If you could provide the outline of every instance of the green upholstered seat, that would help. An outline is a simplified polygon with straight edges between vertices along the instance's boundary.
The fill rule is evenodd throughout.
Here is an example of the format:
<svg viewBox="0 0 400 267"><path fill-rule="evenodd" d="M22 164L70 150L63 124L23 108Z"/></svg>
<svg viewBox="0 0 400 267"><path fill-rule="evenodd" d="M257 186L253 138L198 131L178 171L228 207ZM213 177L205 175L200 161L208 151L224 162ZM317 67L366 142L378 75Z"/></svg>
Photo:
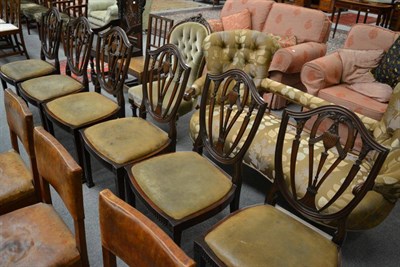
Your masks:
<svg viewBox="0 0 400 267"><path fill-rule="evenodd" d="M251 207L243 210L223 222L205 236L205 240L207 244L219 258L228 266L272 266L338 266L338 254L339 250L335 243L311 229L295 219L270 205L260 205Z"/></svg>
<svg viewBox="0 0 400 267"><path fill-rule="evenodd" d="M139 118L134 118L123 118L107 121L90 127L84 130L84 134L87 141L102 155L118 164L123 164L145 156L165 146L169 141L168 135L163 131L149 122Z"/></svg>
<svg viewBox="0 0 400 267"><path fill-rule="evenodd" d="M75 238L67 226L51 205L43 203L39 203L5 214L0 217L1 233L0 246L6 250L2 250L2 260L1 262L3 266L37 266L38 262L42 266L75 266L80 258L76 245ZM7 253L7 243L19 248Z"/></svg>
<svg viewBox="0 0 400 267"><path fill-rule="evenodd" d="M51 63L38 59L31 59L27 60L23 60L9 63L0 66L0 71L7 77L18 82L50 74L56 71L56 69Z"/></svg>
<svg viewBox="0 0 400 267"><path fill-rule="evenodd" d="M77 126L81 126L86 123L88 124L93 121L101 118L105 116L109 116L111 113L116 112L119 108L118 104L106 97L97 93L93 92L84 92L82 93L69 95L61 97L51 101L46 104L48 110L65 123L70 125Z"/></svg>
<svg viewBox="0 0 400 267"><path fill-rule="evenodd" d="M40 101L44 101L48 100L82 90L85 87L79 82L70 76L62 75L50 75L28 80L20 84L20 89L22 89L25 94L35 99Z"/></svg>
<svg viewBox="0 0 400 267"><path fill-rule="evenodd" d="M129 87L128 94L129 99L133 100L133 101L136 106L140 106L142 102L143 96L143 92L142 85L138 85L130 88ZM194 109L196 102L192 100L188 101L187 101L183 99L182 100L178 109L178 114L183 115L189 112ZM157 82L153 82L153 95L156 95L157 86ZM168 90L166 93L166 99L170 99L172 91ZM169 102L165 101L163 103L163 109L164 111L166 107L168 103ZM153 97L153 103L156 104L157 99ZM175 83L173 81L170 86L173 87Z"/></svg>
<svg viewBox="0 0 400 267"><path fill-rule="evenodd" d="M31 171L27 168L24 162L19 154L12 150L12 151L5 152L0 154L0 205L7 203L14 200L23 198L24 196L29 195L34 193L33 179Z"/></svg>
<svg viewBox="0 0 400 267"><path fill-rule="evenodd" d="M70 18L67 14L63 13L60 13L60 17L63 22L63 27L66 27L67 24L70 19ZM37 22L41 22L42 15L46 12L38 12L33 15L33 19Z"/></svg>
<svg viewBox="0 0 400 267"><path fill-rule="evenodd" d="M194 152L177 152L152 158L143 162L134 165L131 170L135 180L151 201L164 212L174 219L182 219L215 203L226 195L232 187L232 181L225 175L214 165L207 159Z"/></svg>
<svg viewBox="0 0 400 267"><path fill-rule="evenodd" d="M35 15L38 14L40 14L40 16L45 13L49 10L48 8L42 5L37 5L33 6L28 6L23 9L22 10L23 15L29 19L35 19Z"/></svg>

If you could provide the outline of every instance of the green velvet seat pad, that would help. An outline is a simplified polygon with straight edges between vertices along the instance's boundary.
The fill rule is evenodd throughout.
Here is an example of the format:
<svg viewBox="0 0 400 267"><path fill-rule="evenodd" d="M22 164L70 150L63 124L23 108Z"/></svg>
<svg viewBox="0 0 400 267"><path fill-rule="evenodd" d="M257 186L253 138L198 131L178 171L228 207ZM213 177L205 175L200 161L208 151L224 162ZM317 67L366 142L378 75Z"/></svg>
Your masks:
<svg viewBox="0 0 400 267"><path fill-rule="evenodd" d="M30 170L27 168L19 154L12 150L10 151L1 153L0 156L0 205L7 203L33 193L34 191L34 187L32 182L33 178Z"/></svg>
<svg viewBox="0 0 400 267"><path fill-rule="evenodd" d="M138 86L131 87L128 91L128 95L129 99L133 100L135 105L140 106L142 102L143 96L143 94L142 85L136 85ZM178 109L178 114L182 116L183 115L188 113L195 108L194 107L194 106L196 102L194 100L188 101L187 101L183 99L182 100ZM166 108L172 93L171 90L168 90L165 98L163 102L163 111ZM156 94L157 86L156 82L154 82L153 89L153 96L157 95ZM153 100L153 104L156 105L157 101L156 97L154 97ZM175 82L171 82L171 86L174 86Z"/></svg>
<svg viewBox="0 0 400 267"><path fill-rule="evenodd" d="M31 59L25 60L17 61L5 64L0 67L0 71L7 77L18 82L54 73L56 69L51 63L38 59Z"/></svg>
<svg viewBox="0 0 400 267"><path fill-rule="evenodd" d="M80 256L76 246L75 238L67 226L51 205L43 203L39 203L5 214L0 217L1 232L0 245L2 249L2 266L77 266Z"/></svg>
<svg viewBox="0 0 400 267"><path fill-rule="evenodd" d="M169 140L167 133L147 121L140 118L128 117L130 118L123 118L107 121L90 127L84 130L84 134L89 142L105 157L112 160L114 163L122 164L139 159L156 151L166 145Z"/></svg>
<svg viewBox="0 0 400 267"><path fill-rule="evenodd" d="M115 102L108 98L95 92L81 92L83 93L69 95L61 97L51 101L46 104L49 111L55 115L63 122L70 125L78 127L96 120L106 117L114 112L118 111L119 106Z"/></svg>
<svg viewBox="0 0 400 267"><path fill-rule="evenodd" d="M339 266L338 257L339 249L333 242L281 211L269 205L261 205L247 208L232 216L218 226L205 236L205 240L207 244L218 257L228 266L236 266L240 267L249 266L327 266Z"/></svg>
<svg viewBox="0 0 400 267"><path fill-rule="evenodd" d="M49 75L47 76L40 77L33 79L31 79L21 83L20 87L26 94L35 99L40 101L44 101L48 100L82 90L84 88L82 84L73 78L69 76L65 75Z"/></svg>
<svg viewBox="0 0 400 267"><path fill-rule="evenodd" d="M45 13L49 10L48 8L41 5L36 5L38 6L33 6L23 9L22 12L26 18L27 17L29 19L33 19L35 18L35 14L41 14Z"/></svg>
<svg viewBox="0 0 400 267"><path fill-rule="evenodd" d="M207 159L194 152L177 152L152 158L134 165L131 170L134 177L140 187L151 201L169 216L177 220L184 218L211 205L224 197L232 187L232 181L225 175Z"/></svg>
<svg viewBox="0 0 400 267"><path fill-rule="evenodd" d="M64 21L63 23L63 27L65 27L67 23L70 19L70 18L67 14L63 13L60 13L60 19ZM47 12L38 12L33 15L33 19L37 22L41 22L42 16L42 15Z"/></svg>

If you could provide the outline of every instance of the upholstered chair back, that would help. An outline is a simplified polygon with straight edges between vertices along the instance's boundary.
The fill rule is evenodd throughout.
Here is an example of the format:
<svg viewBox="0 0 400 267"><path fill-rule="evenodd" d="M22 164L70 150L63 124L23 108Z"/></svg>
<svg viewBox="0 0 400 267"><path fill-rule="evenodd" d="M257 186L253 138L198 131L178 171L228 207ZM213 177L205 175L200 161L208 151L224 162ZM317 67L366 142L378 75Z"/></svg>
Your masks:
<svg viewBox="0 0 400 267"><path fill-rule="evenodd" d="M390 48L395 41L400 35L400 33L396 32L377 26L362 24L358 24L353 26L349 32L344 44L343 48L350 49L363 50L382 49L386 51Z"/></svg>
<svg viewBox="0 0 400 267"><path fill-rule="evenodd" d="M279 48L276 42L269 36L261 32L253 30L235 30L231 31L215 32L208 36L204 41L203 47L206 60L206 66L209 73L214 74L221 74L230 69L235 69L235 68L243 70L250 75L253 79L257 88L259 87L262 79L268 77L268 71L273 55Z"/></svg>

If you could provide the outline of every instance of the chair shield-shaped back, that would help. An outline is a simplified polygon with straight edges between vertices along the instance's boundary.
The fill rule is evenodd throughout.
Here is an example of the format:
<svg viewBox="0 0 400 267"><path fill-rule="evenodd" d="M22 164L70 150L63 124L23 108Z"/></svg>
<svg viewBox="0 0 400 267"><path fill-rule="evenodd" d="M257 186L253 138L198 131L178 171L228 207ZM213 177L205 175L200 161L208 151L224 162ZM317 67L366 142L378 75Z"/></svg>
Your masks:
<svg viewBox="0 0 400 267"><path fill-rule="evenodd" d="M110 94L116 97L118 105L121 107L121 112L125 113L123 108L125 103L123 92L123 88L129 65L133 47L129 41L125 31L119 27L114 27L106 32L100 33L97 40L96 55L96 65L97 81L99 82L101 89L103 89Z"/></svg>
<svg viewBox="0 0 400 267"><path fill-rule="evenodd" d="M340 245L345 235L345 223L348 215L374 185L374 181L389 151L376 142L356 115L344 107L333 106L325 106L306 112L284 111L278 137L275 155L275 183L279 188L280 192L293 208L309 219L334 226L339 228L332 240ZM355 151L354 146L355 139L359 135L362 139L362 147L359 152Z"/></svg>
<svg viewBox="0 0 400 267"><path fill-rule="evenodd" d="M67 58L67 64L66 71L67 75L71 75L72 72L76 76L83 76L83 83L86 89L88 86L88 82L87 67L92 47L93 33L90 27L89 21L84 17L80 17L69 21L66 28L66 33L64 36L65 50L65 54Z"/></svg>
<svg viewBox="0 0 400 267"><path fill-rule="evenodd" d="M167 123L172 120L175 121L176 114L183 97L191 70L190 66L187 66L180 53L178 48L172 44L167 44L156 50L150 51L146 57L143 87L143 99L147 112L157 121L163 123Z"/></svg>
<svg viewBox="0 0 400 267"><path fill-rule="evenodd" d="M62 25L63 21L61 20L60 15L57 9L53 7L47 12L42 16L42 18L39 35L41 42L41 59L46 61L46 58L51 60L55 60L55 66L58 71L60 68L58 55L61 38Z"/></svg>
<svg viewBox="0 0 400 267"><path fill-rule="evenodd" d="M255 135L266 108L266 104L262 99L257 91L253 81L250 76L241 70L230 70L220 75L207 74L200 109L200 129L199 136L204 146L214 159L224 164L232 164L241 161Z"/></svg>

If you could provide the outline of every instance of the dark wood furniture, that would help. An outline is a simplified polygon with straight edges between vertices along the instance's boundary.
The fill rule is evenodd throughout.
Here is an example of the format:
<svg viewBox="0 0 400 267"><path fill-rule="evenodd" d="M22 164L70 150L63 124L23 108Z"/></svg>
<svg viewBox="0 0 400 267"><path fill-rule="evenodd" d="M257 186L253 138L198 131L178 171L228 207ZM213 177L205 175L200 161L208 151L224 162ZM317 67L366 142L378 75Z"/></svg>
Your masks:
<svg viewBox="0 0 400 267"><path fill-rule="evenodd" d="M85 175L89 186L93 185L91 169L90 155L94 155L105 166L113 171L115 175L116 193L121 199L125 199L125 191L124 178L126 174L124 167L129 164L133 164L158 154L175 151L176 143L176 113L187 85L187 81L191 70L184 62L177 47L168 44L155 51L150 51L146 58L143 88L143 92L147 110L150 115L156 122L168 126L168 134L153 124L141 118L121 118L104 122L85 129L80 132L84 140L85 154ZM152 90L156 88L159 90Z"/></svg>
<svg viewBox="0 0 400 267"><path fill-rule="evenodd" d="M194 151L201 152L204 147L213 160L225 166L233 167L233 173L232 177L226 173L209 160L195 152L177 152L159 156L126 167L129 177L130 187L133 191L168 229L172 232L174 241L180 245L182 231L215 215L229 205L232 211L238 210L242 177L242 160L246 151L254 137L266 108L266 104L259 95L251 78L241 70L231 70L219 75L207 75L200 108L200 133L194 146ZM233 142L228 142L227 138L232 135L236 136ZM145 104L148 108L150 100L146 100ZM240 141L241 149L237 148Z"/></svg>
<svg viewBox="0 0 400 267"><path fill-rule="evenodd" d="M104 266L109 267L116 266L116 257L118 257L130 266L143 267L151 266L166 267L172 266L189 267L193 267L196 265L194 261L186 255L184 251L173 242L169 236L165 233L153 222L137 210L114 195L110 190L107 189L100 192L99 199L99 216L101 239Z"/></svg>
<svg viewBox="0 0 400 267"><path fill-rule="evenodd" d="M267 195L267 205L258 205L242 209L221 221L195 242L195 258L199 266L205 266L206 262L214 266L260 266L267 262L272 266L296 266L300 261L303 266L341 266L340 247L345 238L347 217L362 199L374 187L374 181L388 154L388 149L382 146L375 141L357 116L346 108L338 106L324 106L307 112L284 111L277 139L275 155L275 176L272 188ZM312 221L327 225L335 230L331 241L281 210L275 207L277 193L283 197L294 211ZM338 171L342 173L343 180L327 193L325 186L332 188L330 176L334 176ZM360 153L351 156L356 136L361 135L363 145ZM339 132L345 130L347 138L341 143ZM318 194L324 194L325 201L316 201ZM363 171L364 166L369 166L368 171ZM324 128L324 124L328 122L328 127ZM305 163L300 166L299 161ZM307 130L306 124L311 127Z"/></svg>
<svg viewBox="0 0 400 267"><path fill-rule="evenodd" d="M390 18L393 8L393 4L384 4L380 3L368 2L361 0L335 0L333 5L333 9L331 19L333 21L336 10L338 11L332 38L334 38L339 20L340 20L341 11L348 9L353 10L357 10L358 12L356 20L357 24L359 20L360 12L365 12L364 21L365 24L369 13L373 13L378 15L377 19L376 24L387 28L390 22Z"/></svg>

